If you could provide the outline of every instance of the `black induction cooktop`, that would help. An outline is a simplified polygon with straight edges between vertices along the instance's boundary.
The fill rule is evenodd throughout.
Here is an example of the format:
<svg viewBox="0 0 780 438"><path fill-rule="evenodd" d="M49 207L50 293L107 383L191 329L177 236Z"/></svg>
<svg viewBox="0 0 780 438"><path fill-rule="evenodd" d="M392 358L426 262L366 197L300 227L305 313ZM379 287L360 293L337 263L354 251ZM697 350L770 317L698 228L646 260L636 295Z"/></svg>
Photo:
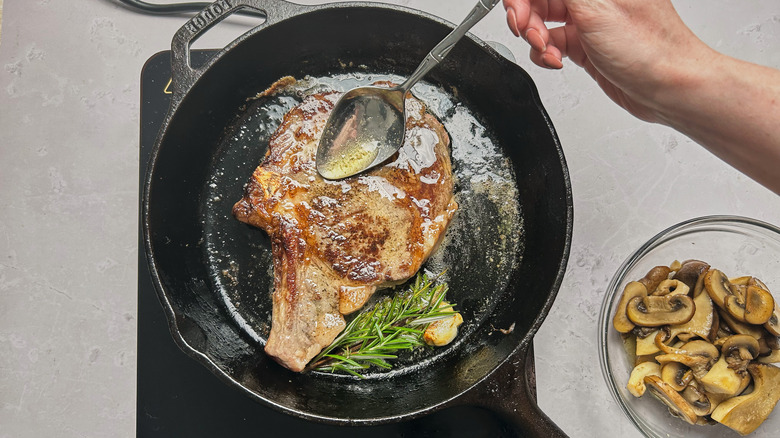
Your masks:
<svg viewBox="0 0 780 438"><path fill-rule="evenodd" d="M506 437L504 424L489 412L478 408L461 407L449 409L415 420L379 426L340 427L311 422L276 411L225 384L202 365L189 357L174 342L154 287L146 260L141 231L139 227L137 385L137 437L179 437L284 436L295 437L307 435L318 438L351 436L392 437ZM153 147L158 131L168 111L170 100L170 52L166 51L152 56L144 66L141 77L140 176L142 186L149 156ZM211 55L211 50L192 51L192 64L201 63Z"/></svg>

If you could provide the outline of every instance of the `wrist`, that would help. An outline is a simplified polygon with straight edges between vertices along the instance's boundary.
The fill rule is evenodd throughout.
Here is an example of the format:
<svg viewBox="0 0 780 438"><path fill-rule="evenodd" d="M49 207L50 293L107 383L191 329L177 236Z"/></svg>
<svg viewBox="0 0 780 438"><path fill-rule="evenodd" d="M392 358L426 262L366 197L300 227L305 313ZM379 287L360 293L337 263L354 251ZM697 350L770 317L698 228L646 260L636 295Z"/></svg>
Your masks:
<svg viewBox="0 0 780 438"><path fill-rule="evenodd" d="M726 60L725 56L715 51L697 39L696 47L689 46L676 57L667 57L665 62L658 63L652 70L650 75L652 79L646 88L642 98L644 102L657 122L679 129L679 123L685 123L686 115L690 115L691 111L700 112L703 102L701 100L703 96L713 96L712 90L728 84L722 84L723 78L722 72L725 67Z"/></svg>

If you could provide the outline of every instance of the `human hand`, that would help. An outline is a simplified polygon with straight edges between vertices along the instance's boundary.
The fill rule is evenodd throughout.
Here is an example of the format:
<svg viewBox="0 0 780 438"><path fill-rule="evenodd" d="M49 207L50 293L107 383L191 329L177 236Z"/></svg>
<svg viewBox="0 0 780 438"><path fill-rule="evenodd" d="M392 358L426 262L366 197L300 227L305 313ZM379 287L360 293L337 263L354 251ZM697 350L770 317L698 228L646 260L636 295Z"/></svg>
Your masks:
<svg viewBox="0 0 780 438"><path fill-rule="evenodd" d="M656 109L659 100L658 91L670 89L666 84L684 79L688 68L700 68L714 53L693 34L682 21L669 0L503 0L509 27L515 35L526 39L531 47L530 59L536 64L543 67L557 69L563 67L562 58L566 57L585 69L612 100L639 118L648 121L659 121ZM563 22L561 27L548 28L544 22Z"/></svg>

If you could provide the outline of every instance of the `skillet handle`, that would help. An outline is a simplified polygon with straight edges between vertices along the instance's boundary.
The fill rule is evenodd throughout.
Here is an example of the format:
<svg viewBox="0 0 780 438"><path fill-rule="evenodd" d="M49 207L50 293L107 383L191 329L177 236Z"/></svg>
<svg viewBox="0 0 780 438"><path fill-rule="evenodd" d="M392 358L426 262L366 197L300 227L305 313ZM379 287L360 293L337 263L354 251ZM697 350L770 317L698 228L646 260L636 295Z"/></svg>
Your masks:
<svg viewBox="0 0 780 438"><path fill-rule="evenodd" d="M491 373L485 380L457 399L457 404L480 407L492 412L507 425L509 436L516 437L562 438L568 437L538 406L535 394L535 374L533 370L533 355L531 346L531 340L520 347L510 358Z"/></svg>
<svg viewBox="0 0 780 438"><path fill-rule="evenodd" d="M193 68L190 61L190 45L205 32L221 21L239 10L247 8L260 13L255 15L264 16L266 20L254 29L261 28L294 16L312 7L292 3L281 0L217 0L189 20L176 32L171 43L172 59L172 69L173 103L178 103L208 67Z"/></svg>

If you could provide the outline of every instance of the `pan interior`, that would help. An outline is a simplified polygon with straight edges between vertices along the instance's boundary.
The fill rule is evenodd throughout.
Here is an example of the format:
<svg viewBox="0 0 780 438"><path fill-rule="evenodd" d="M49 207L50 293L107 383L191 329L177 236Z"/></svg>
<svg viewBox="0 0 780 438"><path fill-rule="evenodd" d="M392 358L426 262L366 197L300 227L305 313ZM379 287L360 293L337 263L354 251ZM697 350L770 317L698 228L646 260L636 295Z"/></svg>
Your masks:
<svg viewBox="0 0 780 438"><path fill-rule="evenodd" d="M263 353L262 344L268 329L268 310L262 312L262 302L269 303L271 279L269 243L263 231L242 224L230 217L230 208L266 150L263 141L278 122L251 120L258 103L245 100L284 76L328 78L338 74L352 74L364 81L381 79L379 73L407 75L452 28L430 17L386 6L334 4L291 17L245 35L218 56L174 106L154 149L144 195L144 231L152 273L175 338L184 350L232 386L289 414L341 424L378 423L419 416L459 399L527 345L549 309L560 284L568 255L572 220L571 190L562 150L529 76L518 66L503 59L482 44L466 38L426 78L433 92L415 91L444 122L453 139L454 172L467 176L458 155L473 159L474 173L458 180L460 211L448 234L460 236L445 243L428 267L433 270L452 265L448 278L454 298L469 324L454 345L425 358L431 366L399 366L400 378L371 378L359 381L312 373L297 374L284 369ZM509 167L513 189L501 185L469 194L465 182L484 177L495 164ZM519 214L509 233L501 233L496 223L506 209ZM494 149L457 141L459 137L482 131ZM277 119L292 102L281 103L275 110ZM503 195L514 199L515 205L495 202ZM506 376L500 385L524 385ZM508 259L503 257L513 244L517 250ZM502 259L507 264L499 268L492 265Z"/></svg>
<svg viewBox="0 0 780 438"><path fill-rule="evenodd" d="M486 321L506 288L510 275L520 261L523 241L522 219L516 180L510 160L504 156L491 133L475 114L457 100L452 92L430 83L419 83L413 92L443 124L450 134L456 197L459 207L440 246L422 268L431 275L438 275L450 285L449 300L455 302L464 319L458 339L447 347L402 352L391 371L373 368L363 375L367 378L384 378L409 372L420 366L427 366L468 340L471 334ZM241 197L244 185L265 154L270 137L279 125L284 114L307 94L330 90L345 91L354 87L386 80L398 83L404 79L396 75L358 70L352 72L300 79L296 85L272 96L249 100L232 125L228 127L217 151L203 195L204 243L203 247L212 285L233 321L260 349L265 343L271 326L273 275L270 242L264 231L239 223L231 214L232 205ZM373 296L372 302L394 292L384 289Z"/></svg>

